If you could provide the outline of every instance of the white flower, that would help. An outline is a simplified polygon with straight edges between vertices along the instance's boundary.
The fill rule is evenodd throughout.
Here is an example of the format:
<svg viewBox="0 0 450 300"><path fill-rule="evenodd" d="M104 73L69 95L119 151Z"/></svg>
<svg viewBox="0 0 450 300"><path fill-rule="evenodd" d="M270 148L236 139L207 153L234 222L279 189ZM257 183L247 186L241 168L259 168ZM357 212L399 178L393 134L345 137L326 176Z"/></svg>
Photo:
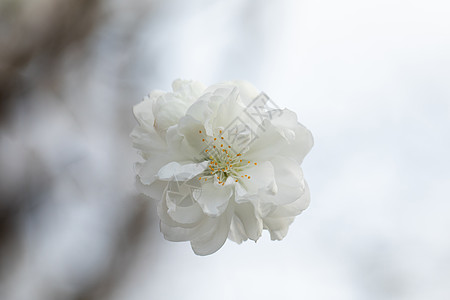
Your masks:
<svg viewBox="0 0 450 300"><path fill-rule="evenodd" d="M304 179L300 165L313 144L312 134L305 127L298 123L296 114L290 110L270 108L270 100L247 82L233 81L206 87L199 82L176 80L173 84L173 92L154 91L134 108L134 114L139 124L131 134L133 143L145 161L137 164L138 185L143 193L157 200L161 231L166 239L172 241L190 241L194 252L199 255L208 255L218 250L228 238L238 243L250 239L256 241L261 235L263 229L268 229L272 240L280 240L284 238L296 215L300 214L309 205L309 189Z"/></svg>

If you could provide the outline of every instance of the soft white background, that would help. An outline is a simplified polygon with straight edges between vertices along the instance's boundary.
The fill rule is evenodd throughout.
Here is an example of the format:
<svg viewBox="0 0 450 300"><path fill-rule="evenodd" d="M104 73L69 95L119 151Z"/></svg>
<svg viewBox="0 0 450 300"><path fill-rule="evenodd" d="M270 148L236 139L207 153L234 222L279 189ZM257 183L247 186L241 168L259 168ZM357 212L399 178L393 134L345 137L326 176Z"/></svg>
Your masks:
<svg viewBox="0 0 450 300"><path fill-rule="evenodd" d="M42 217L41 226L26 228L27 263L12 272L11 283L5 290L10 299L41 299L41 281L47 279L67 288L89 278L104 266L108 251L108 238L126 205L120 202L135 193L132 163L139 159L127 137L134 124L130 108L152 89L169 89L174 78L197 79L209 84L231 79L245 79L267 93L278 105L296 111L300 121L312 131L316 143L302 166L311 190L311 205L292 225L285 240L273 243L266 233L259 241L237 245L229 241L217 253L207 257L195 257L188 243L169 243L159 234L156 219L151 219L149 238L139 249L133 262L111 298L116 300L169 299L450 299L450 3L446 1L350 1L287 1L180 1L111 1L107 9L117 17L96 34L94 50L83 68L89 70L89 84L80 86L77 71L67 71L65 108L53 107L36 114L36 123L59 125L46 135L64 136L57 130L73 132L67 139L76 146L63 153L86 158L70 169L71 176L80 179L76 189L62 179L50 196L57 205ZM17 125L2 137L12 152L21 143L23 128ZM29 133L35 140L26 142L34 145L44 159L55 160L52 145ZM133 39L118 41L122 30L132 30ZM125 27L139 12L142 18L136 27ZM127 100L114 96L115 90L128 91ZM70 114L77 114L77 122L68 122L61 114ZM74 193L82 194L83 202L70 201ZM92 100L81 107L77 101L84 97ZM87 165L98 166L86 176ZM118 193L125 195L120 201L113 197ZM78 257L87 247L89 255ZM69 277L66 271L69 267L75 270ZM40 96L49 99L51 93Z"/></svg>

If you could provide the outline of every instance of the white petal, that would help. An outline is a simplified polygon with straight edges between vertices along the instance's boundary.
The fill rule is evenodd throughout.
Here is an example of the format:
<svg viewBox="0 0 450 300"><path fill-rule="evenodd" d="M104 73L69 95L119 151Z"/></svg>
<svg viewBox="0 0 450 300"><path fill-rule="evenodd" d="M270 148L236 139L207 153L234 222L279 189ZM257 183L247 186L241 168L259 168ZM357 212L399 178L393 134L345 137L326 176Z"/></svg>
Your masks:
<svg viewBox="0 0 450 300"><path fill-rule="evenodd" d="M289 141L289 145L283 149L280 153L282 155L292 157L296 159L300 164L304 158L311 149L314 143L312 135L310 131L305 127L297 121L297 115L293 112L285 108L280 115L277 115L277 117L271 120L272 125L276 127L280 132Z"/></svg>
<svg viewBox="0 0 450 300"><path fill-rule="evenodd" d="M275 218L282 217L295 216L299 214L309 206L310 200L310 194L308 186L304 181L305 186L305 190L303 194L295 201L286 205L279 206L273 213L268 216L271 217L277 217Z"/></svg>
<svg viewBox="0 0 450 300"><path fill-rule="evenodd" d="M210 99L211 95L209 94L205 94L201 97L194 103L189 107L186 113L186 116L189 116L196 120L201 122L203 124L205 123L207 119L209 119L213 111L211 107Z"/></svg>
<svg viewBox="0 0 450 300"><path fill-rule="evenodd" d="M271 122L274 127L281 128L294 129L298 124L298 119L296 113L290 110L286 109L281 109L283 110L279 110L279 113L272 114Z"/></svg>
<svg viewBox="0 0 450 300"><path fill-rule="evenodd" d="M165 223L161 220L160 225L160 229L163 234L164 234L164 238L169 241L178 242L185 241L189 241L195 238L199 235L201 234L200 228L201 230L202 228L206 229L202 224L198 225L195 227L187 227L171 226Z"/></svg>
<svg viewBox="0 0 450 300"><path fill-rule="evenodd" d="M245 106L249 104L254 99L259 95L260 91L255 88L252 84L246 81L234 80L236 81L229 81L213 85L207 88L205 92L214 92L218 90L230 90L236 88L238 89L240 96L240 97L245 105Z"/></svg>
<svg viewBox="0 0 450 300"><path fill-rule="evenodd" d="M289 225L294 221L295 216L299 214L308 207L310 199L309 190L306 184L304 185L306 186L305 193L301 197L294 202L286 205L280 206L265 218L263 220L264 224L264 228L268 229L270 233L272 240L280 240L284 238L287 234Z"/></svg>
<svg viewBox="0 0 450 300"><path fill-rule="evenodd" d="M204 235L209 232L213 220L205 215L201 218L199 222L192 224L180 224L173 221L167 213L167 209L160 205L158 208L158 217L159 215L161 220L160 225L160 229L164 236L167 240L176 242L183 241L190 241Z"/></svg>
<svg viewBox="0 0 450 300"><path fill-rule="evenodd" d="M177 98L175 95L169 93L163 96L159 97L153 106L153 111L155 118L154 125L155 123L155 128L159 131L164 131L171 126L177 124L180 118L183 117L188 106L188 104L182 99Z"/></svg>
<svg viewBox="0 0 450 300"><path fill-rule="evenodd" d="M310 151L313 146L314 142L313 137L311 133L307 128L300 124L293 129L295 133L295 139L293 143L288 147L281 152L281 155L291 155L296 158L299 163L301 163L306 155Z"/></svg>
<svg viewBox="0 0 450 300"><path fill-rule="evenodd" d="M219 217L213 218L209 218L212 222L208 226L208 232L191 241L191 246L194 252L198 255L209 255L215 252L222 247L226 240L229 232L232 215L232 206L230 205L228 210Z"/></svg>
<svg viewBox="0 0 450 300"><path fill-rule="evenodd" d="M287 235L290 224L294 221L295 217L288 217L284 218L265 218L264 221L265 228L268 229L271 237L271 240L281 240Z"/></svg>
<svg viewBox="0 0 450 300"><path fill-rule="evenodd" d="M152 108L154 103L159 96L164 94L164 92L160 91L152 91L149 96L144 98L143 101L142 101L133 107L133 113L140 126L147 128L152 128L154 123L154 119L153 110Z"/></svg>
<svg viewBox="0 0 450 300"><path fill-rule="evenodd" d="M190 192L186 193L182 193L175 191L167 191L166 196L167 205L168 209L167 212L170 217L176 222L182 224L190 224L199 222L204 216L203 212L197 203L192 201L192 196Z"/></svg>
<svg viewBox="0 0 450 300"><path fill-rule="evenodd" d="M208 144L201 140L206 137L205 132L205 128L201 122L196 120L190 116L185 116L179 121L178 131L181 136L184 137L182 141L180 146L183 151L193 159L203 160L207 156L204 151Z"/></svg>
<svg viewBox="0 0 450 300"><path fill-rule="evenodd" d="M273 166L270 162L266 161L253 166L246 168L241 173L249 176L240 179L239 184L236 185L236 202L240 203L247 200L250 196L254 195L258 195L260 193L265 193L274 194L277 189L275 181L274 170Z"/></svg>
<svg viewBox="0 0 450 300"><path fill-rule="evenodd" d="M283 149L287 147L288 143L287 139L283 136L277 128L273 126L270 122L266 120L262 124L260 129L256 133L257 137L253 141L245 155L250 160L256 161L261 160L269 160L280 153Z"/></svg>
<svg viewBox="0 0 450 300"><path fill-rule="evenodd" d="M157 180L152 183L148 185L143 184L139 178L137 176L135 183L137 188L139 192L157 201L161 201L163 197L164 190L165 190L167 186L167 182L165 182Z"/></svg>
<svg viewBox="0 0 450 300"><path fill-rule="evenodd" d="M274 168L276 181L281 184L281 183L285 185L295 187L300 185L302 180L303 180L303 176L300 165L297 161L291 158L281 156L277 156L270 160Z"/></svg>
<svg viewBox="0 0 450 300"><path fill-rule="evenodd" d="M271 161L274 168L277 188L277 192L273 194L268 193L261 196L263 202L268 202L277 205L284 205L296 201L305 191L305 185L302 171L298 162L294 159L280 156L276 156Z"/></svg>
<svg viewBox="0 0 450 300"><path fill-rule="evenodd" d="M189 106L199 98L206 87L198 81L175 80L172 85L174 93L165 93L159 96L154 103L152 109L155 119L154 123L157 130L161 133L165 132L169 127L177 124L180 118L184 116Z"/></svg>
<svg viewBox="0 0 450 300"><path fill-rule="evenodd" d="M167 156L163 155L155 155L151 159L147 160L143 163L136 163L136 171L142 183L147 185L151 184L155 180L159 179L157 175L159 170L166 164L168 159Z"/></svg>
<svg viewBox="0 0 450 300"><path fill-rule="evenodd" d="M133 130L130 135L133 143L133 147L137 149L141 150L141 154L144 159L149 159L149 156L153 154L158 154L167 152L167 145L164 139L162 139L158 133L152 128L154 127L148 128L141 127L137 125Z"/></svg>
<svg viewBox="0 0 450 300"><path fill-rule="evenodd" d="M159 201L157 208L158 215L161 221L160 226L161 231L166 239L172 241L189 241L202 235L209 230L205 224L208 222L208 217L205 215L196 215L199 217L196 223L179 223L172 218L173 214L169 215L169 209L167 205L167 201ZM181 221L187 221L185 220L177 219L178 215L174 218ZM174 212L172 207L172 213Z"/></svg>
<svg viewBox="0 0 450 300"><path fill-rule="evenodd" d="M261 219L256 214L255 208L252 203L245 203L239 204L235 206L235 215L241 222L244 228L247 237L254 241L256 241L260 237L263 228L263 224Z"/></svg>
<svg viewBox="0 0 450 300"><path fill-rule="evenodd" d="M244 226L241 220L235 215L234 215L231 222L230 226L230 230L228 236L229 239L239 244L243 243L242 242L247 240L248 238L247 234L246 234Z"/></svg>
<svg viewBox="0 0 450 300"><path fill-rule="evenodd" d="M228 205L229 200L233 193L232 187L219 185L210 180L202 184L202 188L194 191L193 196L202 209L204 213L210 216L219 216L224 212Z"/></svg>
<svg viewBox="0 0 450 300"><path fill-rule="evenodd" d="M198 81L184 80L176 79L172 84L172 88L175 94L176 93L180 98L185 99L190 103L191 103L196 100L202 95L206 88L206 86L202 83Z"/></svg>
<svg viewBox="0 0 450 300"><path fill-rule="evenodd" d="M177 162L171 162L163 166L157 173L156 177L161 180L168 180L183 181L188 180L196 176L201 173L207 168L208 163L209 162L205 161L200 163L189 163L181 164Z"/></svg>
<svg viewBox="0 0 450 300"><path fill-rule="evenodd" d="M221 102L217 109L216 113L212 122L214 128L225 128L231 124L234 120L240 117L241 119L245 117L243 114L245 107L241 101L239 95L239 91L237 87L229 91L226 91L226 95Z"/></svg>

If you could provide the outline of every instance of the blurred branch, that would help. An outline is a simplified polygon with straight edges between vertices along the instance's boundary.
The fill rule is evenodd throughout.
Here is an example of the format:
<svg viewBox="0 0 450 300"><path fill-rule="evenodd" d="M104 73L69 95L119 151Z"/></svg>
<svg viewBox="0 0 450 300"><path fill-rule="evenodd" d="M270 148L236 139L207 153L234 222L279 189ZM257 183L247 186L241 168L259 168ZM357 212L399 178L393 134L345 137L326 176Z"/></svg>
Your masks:
<svg viewBox="0 0 450 300"><path fill-rule="evenodd" d="M37 85L51 75L60 60L68 50L74 47L79 47L84 43L99 24L100 0L68 0L64 1L50 0L11 0L0 2L0 126L6 126L8 117L13 107L25 99L22 95L28 91L30 87ZM25 176L22 180L19 188L0 185L0 270L7 272L7 267L13 263L10 253L15 253L18 247L17 236L17 227L24 212L29 209L31 203L38 205L43 203L33 203L51 183L41 184L45 177L45 167L39 164L39 159L30 157ZM0 175L0 180L5 181L3 176L8 176L7 170L1 170ZM25 71L33 64L33 71Z"/></svg>
<svg viewBox="0 0 450 300"><path fill-rule="evenodd" d="M64 1L50 0L37 0L33 1L17 0L3 2L0 6L0 51L0 122L4 121L13 101L19 101L22 97L14 97L27 90L27 86L36 84L50 75L60 59L69 49L81 46L99 24L100 18L100 8L101 0L68 0ZM23 71L33 63L34 72L28 72L25 82Z"/></svg>
<svg viewBox="0 0 450 300"><path fill-rule="evenodd" d="M116 241L112 255L111 262L98 279L89 286L84 289L79 290L77 295L72 300L87 300L110 299L114 294L120 288L120 284L129 273L134 260L138 256L137 252L147 240L148 229L151 222L151 218L148 212L148 200L141 197L132 198L133 206L133 210L127 217L127 219Z"/></svg>

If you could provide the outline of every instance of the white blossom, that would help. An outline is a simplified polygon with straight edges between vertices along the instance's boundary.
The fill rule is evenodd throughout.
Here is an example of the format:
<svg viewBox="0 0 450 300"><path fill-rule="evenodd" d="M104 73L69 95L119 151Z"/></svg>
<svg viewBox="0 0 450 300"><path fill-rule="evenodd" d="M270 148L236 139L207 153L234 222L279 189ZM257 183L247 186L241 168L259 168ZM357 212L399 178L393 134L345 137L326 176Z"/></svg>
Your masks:
<svg viewBox="0 0 450 300"><path fill-rule="evenodd" d="M235 81L214 85L207 88L199 82L175 80L173 84L173 92L153 91L140 103L135 106L133 111L138 124L131 134L134 147L138 149L144 161L137 164L137 181L141 192L158 201L158 214L160 218L160 228L166 239L172 241L189 241L195 253L199 255L209 255L221 248L227 238L239 243L248 239L255 241L260 237L263 229L269 230L272 240L281 240L286 236L289 226L297 215L307 208L310 200L309 191L301 169L301 163L313 144L311 132L300 124L295 113L287 109L278 109L270 99L247 82Z"/></svg>

